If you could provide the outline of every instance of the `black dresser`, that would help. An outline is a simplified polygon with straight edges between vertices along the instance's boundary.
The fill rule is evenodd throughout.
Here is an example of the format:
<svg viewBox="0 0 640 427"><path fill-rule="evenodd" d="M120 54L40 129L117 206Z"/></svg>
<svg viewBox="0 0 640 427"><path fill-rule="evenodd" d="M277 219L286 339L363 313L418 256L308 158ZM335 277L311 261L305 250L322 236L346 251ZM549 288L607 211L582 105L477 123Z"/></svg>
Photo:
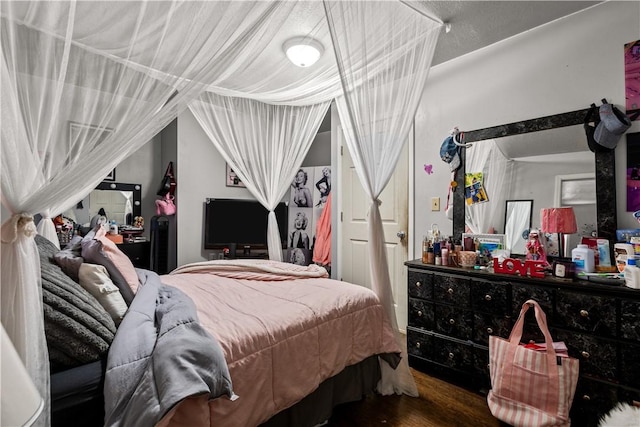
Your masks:
<svg viewBox="0 0 640 427"><path fill-rule="evenodd" d="M118 248L131 260L134 267L146 269L150 269L150 263L151 245L149 241L139 241L137 242L127 242L118 244Z"/></svg>
<svg viewBox="0 0 640 427"><path fill-rule="evenodd" d="M545 311L552 336L555 341L564 341L569 349L569 355L580 360L580 376L571 412L572 426L596 426L599 417L620 401L640 401L640 291L619 286L546 277L541 279L492 273L487 271L422 264L421 259L404 263L408 268L408 313L407 342L410 367L432 374L484 394L490 390L488 350L488 341L490 334L507 338L524 302L528 299L535 299ZM523 341L544 341L532 313L527 313Z"/></svg>

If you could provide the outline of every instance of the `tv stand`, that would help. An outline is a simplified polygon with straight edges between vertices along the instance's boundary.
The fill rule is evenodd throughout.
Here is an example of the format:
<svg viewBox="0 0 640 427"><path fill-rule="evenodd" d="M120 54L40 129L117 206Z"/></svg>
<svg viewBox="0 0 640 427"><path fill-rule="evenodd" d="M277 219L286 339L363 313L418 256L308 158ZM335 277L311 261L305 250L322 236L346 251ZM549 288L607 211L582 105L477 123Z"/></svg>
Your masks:
<svg viewBox="0 0 640 427"><path fill-rule="evenodd" d="M229 255L225 256L225 259L268 259L268 253L261 253L255 252L253 253L245 254L241 253L237 253L233 256Z"/></svg>

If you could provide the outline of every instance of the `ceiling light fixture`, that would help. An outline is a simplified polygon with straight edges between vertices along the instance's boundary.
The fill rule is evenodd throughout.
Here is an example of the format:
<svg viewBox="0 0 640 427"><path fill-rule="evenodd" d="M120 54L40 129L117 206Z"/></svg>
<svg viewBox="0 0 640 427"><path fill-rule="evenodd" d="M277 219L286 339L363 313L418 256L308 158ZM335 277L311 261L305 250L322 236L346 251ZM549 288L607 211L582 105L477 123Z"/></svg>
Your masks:
<svg viewBox="0 0 640 427"><path fill-rule="evenodd" d="M295 37L284 42L283 49L289 60L298 67L308 67L316 63L324 52L324 46L318 41L308 37Z"/></svg>

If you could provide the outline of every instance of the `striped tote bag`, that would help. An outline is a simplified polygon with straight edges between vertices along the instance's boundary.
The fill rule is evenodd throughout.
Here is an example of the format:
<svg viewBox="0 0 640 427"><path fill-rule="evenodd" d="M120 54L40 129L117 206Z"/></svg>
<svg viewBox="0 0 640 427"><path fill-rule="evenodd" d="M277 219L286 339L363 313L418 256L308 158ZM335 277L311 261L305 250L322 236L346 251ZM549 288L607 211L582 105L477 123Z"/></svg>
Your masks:
<svg viewBox="0 0 640 427"><path fill-rule="evenodd" d="M487 398L491 413L500 420L517 427L570 426L569 412L577 384L579 370L579 361L574 358L556 355L552 338L548 328L545 314L536 301L528 300L523 305L521 311L508 340L494 336L490 336L489 345L491 389ZM522 336L525 314L530 306L534 308L537 323L545 338L546 350L531 349L519 344Z"/></svg>

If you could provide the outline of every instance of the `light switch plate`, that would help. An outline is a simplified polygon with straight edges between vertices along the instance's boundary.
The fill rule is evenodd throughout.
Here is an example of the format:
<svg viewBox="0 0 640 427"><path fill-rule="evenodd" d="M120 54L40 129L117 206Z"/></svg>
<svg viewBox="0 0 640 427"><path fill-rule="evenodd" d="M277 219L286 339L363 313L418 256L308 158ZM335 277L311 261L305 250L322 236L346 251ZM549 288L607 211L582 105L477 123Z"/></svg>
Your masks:
<svg viewBox="0 0 640 427"><path fill-rule="evenodd" d="M432 197L431 200L431 210L434 211L440 211L440 198L438 197Z"/></svg>

